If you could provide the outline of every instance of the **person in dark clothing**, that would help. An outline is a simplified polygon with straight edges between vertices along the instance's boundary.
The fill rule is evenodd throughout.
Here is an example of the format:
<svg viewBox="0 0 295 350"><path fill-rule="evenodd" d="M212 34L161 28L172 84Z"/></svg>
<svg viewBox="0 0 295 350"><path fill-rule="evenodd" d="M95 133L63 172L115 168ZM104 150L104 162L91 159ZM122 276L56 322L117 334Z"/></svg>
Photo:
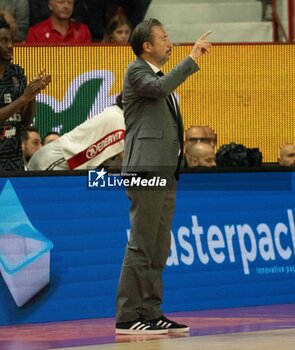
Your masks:
<svg viewBox="0 0 295 350"><path fill-rule="evenodd" d="M92 41L101 41L103 38L108 24L111 19L116 15L125 15L131 23L132 28L135 28L137 24L141 22L144 17L151 0L84 0L84 2L87 8L87 22L85 22L90 29L92 36Z"/></svg>
<svg viewBox="0 0 295 350"><path fill-rule="evenodd" d="M4 17L0 17L0 170L10 171L13 170L24 170L22 150L21 134L23 127L31 124L35 111L35 96L50 83L51 77L45 74L45 70L42 70L38 76L33 81L27 85L27 79L24 74L24 70L19 66L11 63L13 50L12 43L12 37L9 24L5 21Z"/></svg>

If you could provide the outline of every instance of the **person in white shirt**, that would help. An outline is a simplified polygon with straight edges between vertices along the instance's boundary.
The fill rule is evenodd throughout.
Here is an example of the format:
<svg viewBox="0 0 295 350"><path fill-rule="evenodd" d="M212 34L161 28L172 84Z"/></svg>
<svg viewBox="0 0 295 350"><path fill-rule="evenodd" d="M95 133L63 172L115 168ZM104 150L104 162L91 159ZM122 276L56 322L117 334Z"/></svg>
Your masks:
<svg viewBox="0 0 295 350"><path fill-rule="evenodd" d="M88 169L94 169L110 158L117 156L122 160L123 156L124 146L125 124L123 114L121 93L116 99L116 104L107 108L99 114L79 125L74 129L42 147L39 151L34 154L27 166L27 170L35 171L38 170L65 170Z"/></svg>

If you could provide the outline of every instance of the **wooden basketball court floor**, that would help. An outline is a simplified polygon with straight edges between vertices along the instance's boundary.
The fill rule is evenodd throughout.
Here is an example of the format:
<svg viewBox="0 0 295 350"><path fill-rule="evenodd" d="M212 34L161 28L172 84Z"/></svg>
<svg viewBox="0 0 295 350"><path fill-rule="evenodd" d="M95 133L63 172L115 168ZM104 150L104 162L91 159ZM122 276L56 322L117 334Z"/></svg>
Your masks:
<svg viewBox="0 0 295 350"><path fill-rule="evenodd" d="M295 350L295 304L287 304L285 305L278 305L199 311L194 311L168 314L166 315L180 322L187 323L190 327L190 333L152 336L139 336L115 335L115 322L114 318L67 321L9 326L0 326L0 350L43 350L47 349L56 350L167 350L270 350Z"/></svg>

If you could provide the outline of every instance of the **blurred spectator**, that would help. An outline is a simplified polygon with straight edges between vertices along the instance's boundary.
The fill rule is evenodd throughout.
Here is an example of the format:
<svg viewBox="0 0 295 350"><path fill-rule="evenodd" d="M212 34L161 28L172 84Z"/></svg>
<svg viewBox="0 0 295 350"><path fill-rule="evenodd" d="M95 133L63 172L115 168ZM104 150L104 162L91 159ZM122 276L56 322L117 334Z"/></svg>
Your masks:
<svg viewBox="0 0 295 350"><path fill-rule="evenodd" d="M217 135L214 130L210 127L208 126L203 126L204 129L206 134L207 138L210 139L210 143L213 148L215 148L217 145Z"/></svg>
<svg viewBox="0 0 295 350"><path fill-rule="evenodd" d="M24 74L24 70L19 66L11 63L13 51L12 41L12 37L9 25L4 18L0 16L0 170L11 171L24 170L22 149L21 134L23 127L31 124L35 111L35 96L50 83L50 76L46 75L44 70L32 81L27 86L27 79Z"/></svg>
<svg viewBox="0 0 295 350"><path fill-rule="evenodd" d="M45 145L53 141L54 141L60 137L60 134L58 132L50 131L52 132L49 132L43 137L42 141L42 145Z"/></svg>
<svg viewBox="0 0 295 350"><path fill-rule="evenodd" d="M86 44L91 42L91 35L87 25L78 23L71 19L74 7L74 0L49 0L48 4L51 14L48 19L31 27L30 26L26 40L27 43L62 44Z"/></svg>
<svg viewBox="0 0 295 350"><path fill-rule="evenodd" d="M287 144L280 148L280 156L278 159L279 164L283 166L295 166L295 145L293 144Z"/></svg>
<svg viewBox="0 0 295 350"><path fill-rule="evenodd" d="M111 0L84 0L85 3L87 7L87 22L86 22L89 28L91 33L92 41L97 42L102 40L103 38L106 25L106 19L105 15L109 4Z"/></svg>
<svg viewBox="0 0 295 350"><path fill-rule="evenodd" d="M185 138L184 153L186 153L187 149L191 147L192 145L196 143L203 142L211 145L215 144L215 141L212 141L212 137L208 136L208 130L203 126L190 126L185 132ZM215 139L215 135L213 131L213 133ZM212 135L212 131L211 129L211 133Z"/></svg>
<svg viewBox="0 0 295 350"><path fill-rule="evenodd" d="M28 0L0 0L0 15L2 15L10 26L13 37L16 42L20 42L24 41L29 27L29 7Z"/></svg>
<svg viewBox="0 0 295 350"><path fill-rule="evenodd" d="M263 159L262 152L258 149L260 148L247 148L247 157L249 166L262 166Z"/></svg>
<svg viewBox="0 0 295 350"><path fill-rule="evenodd" d="M29 0L30 18L30 26L32 26L45 20L50 16L50 12L49 8L48 3L49 0ZM85 23L87 23L87 7L84 1L85 0L74 0L74 11L72 17L74 19L78 22Z"/></svg>
<svg viewBox="0 0 295 350"><path fill-rule="evenodd" d="M29 126L23 130L22 135L22 147L24 163L25 169L26 169L27 164L31 158L33 154L39 150L42 146L41 139L39 132L35 127Z"/></svg>
<svg viewBox="0 0 295 350"><path fill-rule="evenodd" d="M123 10L125 14L130 21L133 29L134 28L143 20L146 12L151 2L151 0L113 0L113 1L117 6L122 7Z"/></svg>
<svg viewBox="0 0 295 350"><path fill-rule="evenodd" d="M63 135L56 140L45 145L33 156L28 165L28 170L64 170L87 169L93 169L97 167L107 160L116 156L118 156L121 164L123 158L125 126L122 105L122 98L120 93L116 100L116 105L108 107L98 115L86 121L67 133Z"/></svg>
<svg viewBox="0 0 295 350"><path fill-rule="evenodd" d="M185 155L187 164L187 167L191 168L200 166L207 167L215 167L216 165L214 149L211 145L206 143L201 142L199 143L195 143L190 147L188 149Z"/></svg>
<svg viewBox="0 0 295 350"><path fill-rule="evenodd" d="M205 139L206 139L206 133L203 127L201 126L190 126L185 132L185 151L193 144L199 142L200 142Z"/></svg>
<svg viewBox="0 0 295 350"><path fill-rule="evenodd" d="M241 167L258 166L262 166L262 154L258 148L248 148L241 144L232 143L226 144L221 146L216 153L216 163L218 167Z"/></svg>
<svg viewBox="0 0 295 350"><path fill-rule="evenodd" d="M272 0L261 0L262 2L262 19L265 21L272 21Z"/></svg>
<svg viewBox="0 0 295 350"><path fill-rule="evenodd" d="M131 24L128 19L124 16L117 15L112 18L108 24L104 37L103 42L127 44L129 41L130 36L132 31Z"/></svg>
<svg viewBox="0 0 295 350"><path fill-rule="evenodd" d="M87 7L88 12L88 16L87 23L90 29L93 41L102 41L109 21L116 15L125 15L131 23L131 27L134 28L138 23L142 21L144 17L151 0L84 0Z"/></svg>

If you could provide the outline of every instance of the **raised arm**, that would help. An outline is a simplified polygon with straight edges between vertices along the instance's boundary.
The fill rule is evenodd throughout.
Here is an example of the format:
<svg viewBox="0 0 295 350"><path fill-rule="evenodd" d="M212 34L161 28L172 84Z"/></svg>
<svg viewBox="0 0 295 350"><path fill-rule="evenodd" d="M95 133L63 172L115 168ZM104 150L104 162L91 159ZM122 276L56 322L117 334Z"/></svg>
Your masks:
<svg viewBox="0 0 295 350"><path fill-rule="evenodd" d="M212 30L209 30L200 37L195 43L192 49L190 56L193 60L195 60L207 52L211 45L207 40L207 37L211 34Z"/></svg>

